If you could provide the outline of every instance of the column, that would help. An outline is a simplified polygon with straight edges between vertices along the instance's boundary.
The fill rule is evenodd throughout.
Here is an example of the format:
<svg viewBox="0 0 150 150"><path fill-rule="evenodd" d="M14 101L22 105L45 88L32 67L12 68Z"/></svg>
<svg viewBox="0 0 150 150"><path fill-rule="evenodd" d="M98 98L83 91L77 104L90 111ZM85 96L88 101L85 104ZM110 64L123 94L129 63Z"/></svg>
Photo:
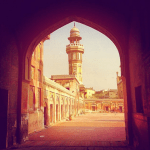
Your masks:
<svg viewBox="0 0 150 150"><path fill-rule="evenodd" d="M47 111L48 113L47 118L48 116L47 120L47 124L49 127L50 123L50 97L51 96L47 95L48 98L47 107L48 110ZM50 92L48 90L48 93L47 94Z"/></svg>
<svg viewBox="0 0 150 150"><path fill-rule="evenodd" d="M65 100L64 96L62 100L63 102L63 120L65 117Z"/></svg>
<svg viewBox="0 0 150 150"><path fill-rule="evenodd" d="M53 93L53 102L54 100L53 109L53 120L54 118L53 122L56 123L56 93Z"/></svg>
<svg viewBox="0 0 150 150"><path fill-rule="evenodd" d="M64 110L64 117L63 115L64 119L66 117L66 113L65 106L66 97L65 96L63 100Z"/></svg>
<svg viewBox="0 0 150 150"><path fill-rule="evenodd" d="M58 120L61 121L61 95L58 95Z"/></svg>
<svg viewBox="0 0 150 150"><path fill-rule="evenodd" d="M67 100L67 117L69 117L69 97Z"/></svg>
<svg viewBox="0 0 150 150"><path fill-rule="evenodd" d="M70 113L72 116L72 97L70 100Z"/></svg>

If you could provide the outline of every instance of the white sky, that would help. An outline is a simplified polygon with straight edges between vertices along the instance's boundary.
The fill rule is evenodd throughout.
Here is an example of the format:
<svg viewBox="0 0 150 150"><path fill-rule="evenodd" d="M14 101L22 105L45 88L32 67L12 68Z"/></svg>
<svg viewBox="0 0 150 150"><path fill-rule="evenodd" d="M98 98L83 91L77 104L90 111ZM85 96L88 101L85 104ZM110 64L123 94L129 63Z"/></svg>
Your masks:
<svg viewBox="0 0 150 150"><path fill-rule="evenodd" d="M116 72L118 71L120 76L120 60L118 51L116 47L110 39L103 34L96 30L92 28L77 22L76 23L76 27L79 29L81 38L83 39L79 42L84 45L84 50L82 66L83 83L87 88L92 87L97 91L104 89L117 89L116 76ZM44 75L50 78L52 74L53 75L65 75L69 74L68 56L66 52L66 47L69 43L68 37L70 36L70 31L72 27L73 29L74 23L72 22L68 24L51 33L51 37L50 40L45 41L44 46Z"/></svg>

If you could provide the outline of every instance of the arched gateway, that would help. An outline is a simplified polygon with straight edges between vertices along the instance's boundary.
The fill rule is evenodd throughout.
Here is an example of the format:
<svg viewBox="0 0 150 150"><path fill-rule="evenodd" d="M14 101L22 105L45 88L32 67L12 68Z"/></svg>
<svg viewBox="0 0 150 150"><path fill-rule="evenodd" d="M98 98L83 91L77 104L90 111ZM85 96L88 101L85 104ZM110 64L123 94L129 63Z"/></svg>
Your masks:
<svg viewBox="0 0 150 150"><path fill-rule="evenodd" d="M0 14L1 18L0 31L0 37L1 41L0 50L0 98L1 104L5 106L4 100L8 99L8 106L4 108L8 110L0 114L0 118L2 121L3 115L7 116L7 120L1 123L2 126L7 128L5 133L3 133L3 127L0 135L6 142L0 145L2 148L10 146L16 142L13 139L17 138L17 143L23 140L27 135L26 127L28 123L26 108L28 85L30 80L29 71L28 69L30 66L31 55L34 49L41 40L50 33L72 21L76 21L89 26L103 33L112 40L118 49L120 55L122 70L122 75L124 83L125 99L125 109L127 136L129 143L141 149L149 149L150 133L149 117L150 111L150 78L149 80L150 72L150 57L149 50L150 46L149 42L150 36L150 31L149 27L150 23L149 18L150 11L149 13L148 3L144 2L130 1L129 0L123 1L116 0L116 1L78 1L60 1L62 2L42 0L42 3L38 3L18 0L16 6L13 2L1 4ZM141 104L143 104L143 108L141 110ZM6 90L5 94L2 93Z"/></svg>

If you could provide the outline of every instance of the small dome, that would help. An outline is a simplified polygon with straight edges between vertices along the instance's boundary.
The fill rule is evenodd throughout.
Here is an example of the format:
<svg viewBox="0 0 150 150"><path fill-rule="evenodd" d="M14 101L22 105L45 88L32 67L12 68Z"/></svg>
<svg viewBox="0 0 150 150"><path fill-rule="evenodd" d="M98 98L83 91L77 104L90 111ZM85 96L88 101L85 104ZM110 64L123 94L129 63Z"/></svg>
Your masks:
<svg viewBox="0 0 150 150"><path fill-rule="evenodd" d="M79 32L79 29L74 26L70 31L70 33L73 32Z"/></svg>
<svg viewBox="0 0 150 150"><path fill-rule="evenodd" d="M80 36L79 32L80 33L78 28L77 28L74 26L70 31L70 37L79 37Z"/></svg>

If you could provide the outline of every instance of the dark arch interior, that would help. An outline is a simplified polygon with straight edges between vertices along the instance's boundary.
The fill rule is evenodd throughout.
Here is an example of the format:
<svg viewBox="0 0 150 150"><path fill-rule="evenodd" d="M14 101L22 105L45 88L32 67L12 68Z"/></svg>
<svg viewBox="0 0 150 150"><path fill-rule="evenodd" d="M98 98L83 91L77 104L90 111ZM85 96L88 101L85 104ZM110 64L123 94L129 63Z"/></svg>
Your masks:
<svg viewBox="0 0 150 150"><path fill-rule="evenodd" d="M60 1L62 2L44 0L42 3L38 3L26 1L18 1L15 3L10 0L9 5L6 1L1 4L0 14L1 18L0 31L1 32L0 36L1 42L0 49L0 67L1 71L0 76L0 92L3 96L3 90L8 90L8 94L3 98L8 100L8 105L9 105L7 113L8 119L6 125L8 125L7 134L2 135L2 138L7 138L6 142L1 147L13 146L12 137L17 138L19 143L22 139L27 134L22 125L26 125L26 118L23 114L21 109L24 109L24 105L21 105L22 93L22 87L26 86L28 83L24 76L25 72L25 57L31 54L32 50L46 34L51 32L72 21L77 21L87 25L103 33L111 39L119 50L121 61L122 71L122 75L124 78L124 87L127 93L125 98L126 112L126 124L129 142L132 145L140 149L150 149L149 140L150 142L149 133L150 129L149 129L150 99L150 94L149 90L150 88L149 79L150 71L149 66L150 62L149 47L150 32L149 25L150 25L149 14L148 1L131 1L127 0L122 2L118 0L114 1L89 1L85 3L85 1ZM140 95L143 105L143 111L139 112L137 108L138 106L137 89L140 89L142 94ZM14 135L10 130L15 129L17 134Z"/></svg>

